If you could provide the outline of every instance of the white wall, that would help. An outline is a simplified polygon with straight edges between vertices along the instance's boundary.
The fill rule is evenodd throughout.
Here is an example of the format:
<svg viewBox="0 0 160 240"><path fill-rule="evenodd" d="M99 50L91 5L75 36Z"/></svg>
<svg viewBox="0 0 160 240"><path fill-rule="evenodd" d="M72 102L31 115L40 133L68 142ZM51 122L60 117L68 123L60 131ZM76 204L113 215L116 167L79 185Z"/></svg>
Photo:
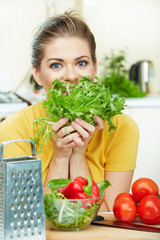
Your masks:
<svg viewBox="0 0 160 240"><path fill-rule="evenodd" d="M155 72L160 82L160 0L13 0L0 0L0 74L0 90L2 90L2 83L11 82L10 89L15 90L23 80L25 76L30 68L31 41L34 29L46 19L46 17L59 13L61 13L71 7L78 8L91 28L95 35L97 43L97 56L100 62L104 55L110 53L111 49L117 50L127 48L128 66L137 61L143 59L149 59L153 61L155 68ZM50 5L49 10L45 7Z"/></svg>
<svg viewBox="0 0 160 240"><path fill-rule="evenodd" d="M45 11L45 6L44 1L38 0L0 0L0 30L1 28L0 37L0 90L2 90L2 84L7 84L11 89L15 89L24 78L30 66L30 58L31 50L30 52L31 37L35 28L39 24L45 19L46 12ZM3 78L1 78L1 74L3 71Z"/></svg>
<svg viewBox="0 0 160 240"><path fill-rule="evenodd" d="M84 17L87 19L88 23L95 34L97 42L97 56L101 59L105 53L110 53L110 49L118 50L127 48L127 53L128 65L132 64L138 60L145 59L149 59L153 61L155 68L155 72L160 82L160 0L84 0Z"/></svg>

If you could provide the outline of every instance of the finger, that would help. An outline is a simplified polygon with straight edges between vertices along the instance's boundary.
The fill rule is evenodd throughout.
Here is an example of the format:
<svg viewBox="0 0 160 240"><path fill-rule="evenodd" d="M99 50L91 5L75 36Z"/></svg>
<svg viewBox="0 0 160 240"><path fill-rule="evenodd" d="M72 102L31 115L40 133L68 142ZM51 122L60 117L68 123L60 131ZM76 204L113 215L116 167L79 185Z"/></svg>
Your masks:
<svg viewBox="0 0 160 240"><path fill-rule="evenodd" d="M57 134L57 137L62 138L67 135L68 135L76 130L70 125L70 126L63 127Z"/></svg>
<svg viewBox="0 0 160 240"><path fill-rule="evenodd" d="M84 143L81 137L73 136L73 141L74 141L76 145L81 147L84 146Z"/></svg>
<svg viewBox="0 0 160 240"><path fill-rule="evenodd" d="M75 122L85 129L89 132L94 132L95 128L94 126L85 121L81 119L76 118L75 121Z"/></svg>
<svg viewBox="0 0 160 240"><path fill-rule="evenodd" d="M66 118L61 118L60 120L56 122L52 125L52 129L55 133L59 131L59 129L63 127L68 121L68 119Z"/></svg>
<svg viewBox="0 0 160 240"><path fill-rule="evenodd" d="M78 133L72 133L74 134L70 134L64 137L65 138L58 139L56 136L55 139L56 143L58 147L64 147L64 146L69 144L69 143L73 142L73 138L75 135L76 138L80 136L79 135Z"/></svg>
<svg viewBox="0 0 160 240"><path fill-rule="evenodd" d="M75 120L73 123L72 121L72 125L77 132L79 132L79 133L82 137L84 139L88 138L88 136L93 134L95 130L95 127L92 125L80 119L75 119Z"/></svg>
<svg viewBox="0 0 160 240"><path fill-rule="evenodd" d="M75 130L79 133L84 140L88 138L89 137L89 133L78 124L76 122L72 122L72 125Z"/></svg>
<svg viewBox="0 0 160 240"><path fill-rule="evenodd" d="M94 118L97 124L96 126L96 130L103 129L104 127L104 122L102 118L98 116L94 116Z"/></svg>

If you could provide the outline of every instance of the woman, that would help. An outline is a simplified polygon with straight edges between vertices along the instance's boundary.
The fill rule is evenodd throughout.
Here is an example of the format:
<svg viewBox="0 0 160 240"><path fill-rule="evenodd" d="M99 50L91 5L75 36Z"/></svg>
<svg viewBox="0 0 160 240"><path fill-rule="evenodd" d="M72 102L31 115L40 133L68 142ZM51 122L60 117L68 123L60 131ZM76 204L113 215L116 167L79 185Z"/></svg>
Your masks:
<svg viewBox="0 0 160 240"><path fill-rule="evenodd" d="M136 162L139 133L136 123L125 114L114 116L113 122L117 128L110 137L107 128L107 122L104 122L99 116L94 116L98 126L95 127L80 119L75 119L69 127L64 127L69 119L63 118L53 124L52 128L55 133L53 137L43 148L42 153L37 154L42 161L42 170L44 187L52 178L68 178L72 179L78 176L91 176L96 182L105 179L109 180L112 186L106 190L106 194L105 201L102 207L102 211L111 211L115 197L121 192L129 191ZM79 82L83 76L88 76L93 82L97 73L96 45L94 37L92 33L84 21L79 17L71 12L67 12L62 15L48 20L39 28L34 37L32 45L32 56L33 74L35 79L38 84L44 87L46 92L53 81L57 79L62 82L68 81L73 85ZM38 103L26 108L11 116L0 124L0 142L10 139L30 139L30 137L35 137L35 130L33 124L33 120L37 119L41 116L45 116L45 110L41 107L41 103ZM22 143L17 143L7 147L7 152L8 156L15 156L15 154L24 155L28 155L30 151L29 147L24 147Z"/></svg>

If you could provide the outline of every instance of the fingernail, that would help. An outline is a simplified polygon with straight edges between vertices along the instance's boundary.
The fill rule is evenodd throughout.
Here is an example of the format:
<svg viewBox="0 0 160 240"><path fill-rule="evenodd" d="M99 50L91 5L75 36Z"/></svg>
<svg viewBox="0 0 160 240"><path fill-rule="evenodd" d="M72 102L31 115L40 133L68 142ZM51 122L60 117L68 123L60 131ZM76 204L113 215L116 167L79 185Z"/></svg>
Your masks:
<svg viewBox="0 0 160 240"><path fill-rule="evenodd" d="M81 122L81 120L77 118L74 120L79 123Z"/></svg>
<svg viewBox="0 0 160 240"><path fill-rule="evenodd" d="M68 119L67 118L63 118L64 121L68 121Z"/></svg>
<svg viewBox="0 0 160 240"><path fill-rule="evenodd" d="M78 125L74 122L72 122L73 127L74 126L76 126Z"/></svg>

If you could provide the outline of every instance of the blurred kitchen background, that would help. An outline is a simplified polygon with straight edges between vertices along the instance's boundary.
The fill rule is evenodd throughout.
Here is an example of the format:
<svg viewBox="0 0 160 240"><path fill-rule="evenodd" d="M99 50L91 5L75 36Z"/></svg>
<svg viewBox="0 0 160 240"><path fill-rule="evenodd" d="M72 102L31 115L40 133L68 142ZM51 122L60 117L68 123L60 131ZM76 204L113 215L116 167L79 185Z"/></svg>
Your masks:
<svg viewBox="0 0 160 240"><path fill-rule="evenodd" d="M127 96L116 88L117 94L127 97L127 106L124 112L130 115L138 124L140 131L140 141L137 160L137 168L135 172L134 179L141 177L150 177L156 181L160 187L159 173L160 165L160 71L160 0L0 0L0 120L4 119L12 113L41 99L44 91L36 85L32 76L31 65L31 41L36 28L47 18L64 12L70 8L77 10L87 22L95 36L97 44L97 56L99 64L98 77L102 76L107 84L114 69L109 67L113 60L116 68L116 73L120 77L122 85L126 87L125 91L130 91ZM120 69L118 64L123 65ZM116 82L111 84L117 86ZM135 85L139 88L138 91Z"/></svg>

